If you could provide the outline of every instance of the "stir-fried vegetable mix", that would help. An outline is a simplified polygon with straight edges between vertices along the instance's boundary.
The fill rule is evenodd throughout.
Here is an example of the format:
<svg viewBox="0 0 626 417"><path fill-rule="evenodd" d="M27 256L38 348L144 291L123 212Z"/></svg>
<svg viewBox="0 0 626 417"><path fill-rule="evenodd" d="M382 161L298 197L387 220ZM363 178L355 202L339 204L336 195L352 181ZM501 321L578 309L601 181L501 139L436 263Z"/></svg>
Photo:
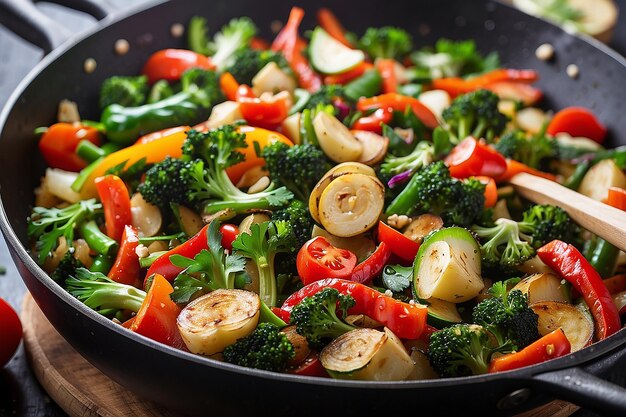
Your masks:
<svg viewBox="0 0 626 417"><path fill-rule="evenodd" d="M620 315L626 311L626 270L619 249L576 225L562 208L525 202L507 182L519 172L546 177L619 209L626 210L626 150L602 148L607 130L591 111L577 106L550 113L536 107L544 94L533 84L540 75L531 70L502 68L496 53L483 54L473 41L440 40L431 48L403 29L390 26L369 28L362 35L346 32L327 8L319 12L319 25L310 33L299 26L305 11L294 7L285 25L271 43L258 37L255 23L244 17L233 20L211 35L203 18L193 18L188 27L189 50L157 50L139 74L113 76L103 83L99 100L102 112L99 122L59 123L41 130L40 150L48 163L27 228L34 257L58 284L95 311L144 336L190 352L241 365L270 371L348 379L395 380L472 375L513 369L561 356L607 337L621 328Z"/></svg>

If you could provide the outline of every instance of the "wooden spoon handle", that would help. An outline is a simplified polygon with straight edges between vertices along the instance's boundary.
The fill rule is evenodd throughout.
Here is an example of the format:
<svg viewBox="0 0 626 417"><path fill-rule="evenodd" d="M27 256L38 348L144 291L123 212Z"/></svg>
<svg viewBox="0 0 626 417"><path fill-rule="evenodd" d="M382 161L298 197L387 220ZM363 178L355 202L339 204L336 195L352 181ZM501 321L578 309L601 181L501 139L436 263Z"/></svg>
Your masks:
<svg viewBox="0 0 626 417"><path fill-rule="evenodd" d="M540 204L549 204L561 207L570 215L573 220L581 226L611 243L623 251L626 251L626 212L592 199L547 179L525 173L521 173L514 176L510 181L520 195L531 201Z"/></svg>

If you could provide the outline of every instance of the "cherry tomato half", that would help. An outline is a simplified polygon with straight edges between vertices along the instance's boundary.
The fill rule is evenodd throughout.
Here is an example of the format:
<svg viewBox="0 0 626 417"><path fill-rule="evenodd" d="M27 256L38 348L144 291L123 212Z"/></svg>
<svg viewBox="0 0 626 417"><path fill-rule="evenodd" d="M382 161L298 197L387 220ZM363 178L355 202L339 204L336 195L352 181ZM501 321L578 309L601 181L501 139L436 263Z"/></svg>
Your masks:
<svg viewBox="0 0 626 417"><path fill-rule="evenodd" d="M349 278L356 265L357 261L356 255L349 250L337 248L331 245L326 238L319 236L308 241L299 251L297 257L297 269L302 282L306 285L319 280L327 278Z"/></svg>
<svg viewBox="0 0 626 417"><path fill-rule="evenodd" d="M233 224L225 223L220 226L220 232L222 236L221 243L222 247L232 253L232 245L234 241L240 233L239 228Z"/></svg>
<svg viewBox="0 0 626 417"><path fill-rule="evenodd" d="M100 133L94 128L83 125L79 123L56 123L48 128L39 141L39 148L47 163L50 167L77 172L87 166L87 163L78 156L75 152L80 141L87 140L98 146L100 145Z"/></svg>
<svg viewBox="0 0 626 417"><path fill-rule="evenodd" d="M468 137L455 146L445 160L445 162L449 169L451 176L457 178L467 178L471 176L481 176L496 177L504 173L507 168L506 159L494 149L490 147L486 144L472 137Z"/></svg>
<svg viewBox="0 0 626 417"><path fill-rule="evenodd" d="M18 347L22 337L22 326L19 317L13 308L4 300L0 297L0 333L1 337L0 348L0 367L4 366L11 358L14 354Z"/></svg>
<svg viewBox="0 0 626 417"><path fill-rule="evenodd" d="M381 221L379 221L378 230L378 242L384 242L391 252L406 261L413 262L420 246L420 244L410 239L400 232Z"/></svg>
<svg viewBox="0 0 626 417"><path fill-rule="evenodd" d="M168 81L177 81L186 70L195 67L206 69L214 69L214 66L209 59L205 56L189 50L179 49L165 49L156 52L147 60L143 68L142 73L148 77L148 81L152 84L159 80L164 79Z"/></svg>

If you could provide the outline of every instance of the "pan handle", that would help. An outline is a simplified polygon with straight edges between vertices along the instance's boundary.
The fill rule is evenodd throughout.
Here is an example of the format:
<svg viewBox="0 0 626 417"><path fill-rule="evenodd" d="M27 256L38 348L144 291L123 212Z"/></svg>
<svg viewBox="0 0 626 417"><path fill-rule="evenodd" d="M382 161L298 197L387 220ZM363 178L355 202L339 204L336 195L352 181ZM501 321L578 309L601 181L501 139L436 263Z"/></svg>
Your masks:
<svg viewBox="0 0 626 417"><path fill-rule="evenodd" d="M39 47L47 54L71 37L72 33L40 11L30 0L0 0L0 23L14 33L31 43ZM111 14L110 10L100 0L52 0L52 2L89 14L99 20Z"/></svg>
<svg viewBox="0 0 626 417"><path fill-rule="evenodd" d="M626 389L622 387L597 377L580 368L574 367L541 374L533 376L534 386L541 390L561 399L566 400L604 415L621 416L626 416Z"/></svg>
<svg viewBox="0 0 626 417"><path fill-rule="evenodd" d="M0 23L13 32L27 41L41 48L45 55L61 44L71 36L71 32L66 29L48 17L35 7L31 1L25 0L0 0Z"/></svg>

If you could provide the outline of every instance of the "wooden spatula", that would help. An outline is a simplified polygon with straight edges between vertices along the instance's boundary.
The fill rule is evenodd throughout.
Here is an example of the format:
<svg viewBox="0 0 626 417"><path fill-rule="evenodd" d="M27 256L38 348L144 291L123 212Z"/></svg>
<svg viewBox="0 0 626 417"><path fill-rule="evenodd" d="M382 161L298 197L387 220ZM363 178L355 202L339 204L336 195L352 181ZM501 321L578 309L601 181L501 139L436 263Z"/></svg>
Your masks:
<svg viewBox="0 0 626 417"><path fill-rule="evenodd" d="M623 251L626 251L626 212L592 199L549 180L525 173L519 173L509 181L515 187L519 194L529 200L539 204L549 204L561 207L570 215L573 220L581 226L611 243Z"/></svg>

